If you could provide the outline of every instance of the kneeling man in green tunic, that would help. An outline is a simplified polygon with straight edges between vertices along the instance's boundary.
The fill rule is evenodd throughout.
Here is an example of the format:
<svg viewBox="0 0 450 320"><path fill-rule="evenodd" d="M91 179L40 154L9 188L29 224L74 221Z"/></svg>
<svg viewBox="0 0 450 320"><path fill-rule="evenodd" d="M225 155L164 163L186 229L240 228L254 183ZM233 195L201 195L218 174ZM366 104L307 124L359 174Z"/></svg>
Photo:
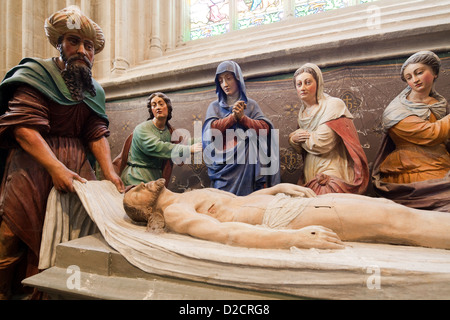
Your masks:
<svg viewBox="0 0 450 320"><path fill-rule="evenodd" d="M194 153L202 150L201 143L189 145L180 143L172 143L172 135L175 129L170 125L169 120L171 120L173 111L172 103L169 97L161 92L157 92L150 95L147 102L149 117L146 121L137 125L133 132L127 139L124 144L122 152L114 161L116 168L126 186L138 184L142 182L153 181L163 177L168 184L171 175L173 163L172 159L176 158L178 162Z"/></svg>

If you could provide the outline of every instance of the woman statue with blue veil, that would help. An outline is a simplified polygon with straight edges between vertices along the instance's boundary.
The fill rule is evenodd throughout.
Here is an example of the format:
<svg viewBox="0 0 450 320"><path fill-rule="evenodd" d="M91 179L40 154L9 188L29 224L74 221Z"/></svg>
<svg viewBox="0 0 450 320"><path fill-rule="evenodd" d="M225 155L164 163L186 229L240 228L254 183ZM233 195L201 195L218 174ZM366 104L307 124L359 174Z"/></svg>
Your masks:
<svg viewBox="0 0 450 320"><path fill-rule="evenodd" d="M256 101L247 97L245 84L240 66L234 61L225 61L218 65L215 78L216 91L218 99L210 104L207 110L205 122L202 131L204 157L212 187L242 196L247 195L257 190L280 183L278 136L270 120L265 117Z"/></svg>

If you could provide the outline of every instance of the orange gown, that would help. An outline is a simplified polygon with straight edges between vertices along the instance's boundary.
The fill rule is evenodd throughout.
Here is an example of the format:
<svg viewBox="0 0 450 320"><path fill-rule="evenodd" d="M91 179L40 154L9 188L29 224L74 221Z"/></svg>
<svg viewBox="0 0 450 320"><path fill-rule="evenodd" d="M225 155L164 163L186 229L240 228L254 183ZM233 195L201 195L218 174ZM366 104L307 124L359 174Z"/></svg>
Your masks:
<svg viewBox="0 0 450 320"><path fill-rule="evenodd" d="M450 155L445 146L450 130L450 116L447 116L438 121L432 113L428 122L416 116L411 116L407 117L389 129L389 136L395 144L396 149L387 156L380 166L381 179L385 182L402 184L444 178L450 170Z"/></svg>

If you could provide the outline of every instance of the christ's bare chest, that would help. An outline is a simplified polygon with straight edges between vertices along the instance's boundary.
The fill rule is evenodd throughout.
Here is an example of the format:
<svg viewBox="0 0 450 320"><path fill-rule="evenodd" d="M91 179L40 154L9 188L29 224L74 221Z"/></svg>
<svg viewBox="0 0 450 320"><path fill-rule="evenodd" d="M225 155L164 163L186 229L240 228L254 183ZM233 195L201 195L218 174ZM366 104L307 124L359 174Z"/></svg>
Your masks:
<svg viewBox="0 0 450 320"><path fill-rule="evenodd" d="M219 192L197 192L193 191L191 195L186 200L192 203L198 213L208 215L222 222L227 222L238 221L253 224L260 224L267 205L266 204L266 197L255 197L251 196L245 197L238 197ZM202 191L206 191L204 188Z"/></svg>

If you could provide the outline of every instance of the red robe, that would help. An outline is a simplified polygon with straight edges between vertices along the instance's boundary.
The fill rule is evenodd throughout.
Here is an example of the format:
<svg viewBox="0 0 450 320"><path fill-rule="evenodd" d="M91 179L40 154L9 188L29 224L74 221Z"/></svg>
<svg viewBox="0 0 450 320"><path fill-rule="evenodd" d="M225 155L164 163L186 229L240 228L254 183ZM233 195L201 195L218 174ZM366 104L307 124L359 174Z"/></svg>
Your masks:
<svg viewBox="0 0 450 320"><path fill-rule="evenodd" d="M345 117L342 117L325 123L342 139L347 151L353 162L354 177L353 181L349 183L337 177L323 174L319 174L312 180L308 182L305 186L310 188L318 194L335 193L345 193L364 194L367 189L369 178L369 171L367 158L361 146L357 132L352 120Z"/></svg>

